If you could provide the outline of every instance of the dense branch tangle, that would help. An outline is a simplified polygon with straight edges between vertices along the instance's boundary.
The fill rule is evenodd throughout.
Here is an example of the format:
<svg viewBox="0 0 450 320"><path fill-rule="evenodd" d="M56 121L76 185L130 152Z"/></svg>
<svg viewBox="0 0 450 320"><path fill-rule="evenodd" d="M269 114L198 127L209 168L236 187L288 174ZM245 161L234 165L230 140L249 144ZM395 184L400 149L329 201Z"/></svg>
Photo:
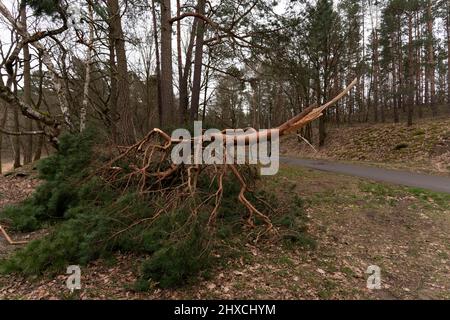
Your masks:
<svg viewBox="0 0 450 320"><path fill-rule="evenodd" d="M151 216L144 218L117 232L113 236L118 235L142 223L153 222L164 213L177 208L181 204L192 200L194 204L192 211L193 216L197 215L201 209L208 208L210 211L207 228L213 228L223 197L224 187L224 179L234 177L241 187L238 196L239 201L248 211L247 224L250 228L255 226L255 219L262 221L266 226L265 230L258 235L257 239L264 233L274 230L270 218L255 207L246 197L246 193L251 191L246 176L252 173L252 167L248 165L225 164L221 165L209 164L184 164L176 165L170 160L170 155L174 147L183 142L195 143L200 138L205 141L204 136L196 137L189 141L174 139L162 130L155 128L140 141L128 147L119 147L117 155L105 165L101 166L93 175L100 176L105 183L113 185L125 192L131 188L136 188L141 196L159 195L163 200L164 205ZM344 91L323 106L310 106L302 112L278 127L267 130L266 134L269 139L276 132L281 136L293 133L320 117L327 108L333 105L348 93L357 83L356 78ZM247 147L252 142L259 142L260 132L255 131L242 135L227 135L224 130L220 135L224 142L224 155L226 155L226 145L231 139L234 143L243 142ZM195 197L205 191L199 191L197 187L200 177L204 177L211 187L217 181L217 188L202 197ZM24 241L13 241L0 225L0 232L9 244L24 244Z"/></svg>
<svg viewBox="0 0 450 320"><path fill-rule="evenodd" d="M124 191L136 187L142 196L159 194L164 200L164 207L157 211L154 217L147 218L134 224L154 220L164 212L178 207L180 203L192 200L195 204L192 210L192 215L197 215L200 209L208 208L210 213L208 224L208 228L213 227L222 201L224 188L224 178L234 178L240 186L238 201L248 210L247 225L254 228L256 219L262 221L267 227L265 232L273 230L273 226L268 216L261 212L247 199L246 194L250 190L246 176L252 169L249 165L223 164L174 164L169 157L174 147L181 143L195 144L198 140L205 141L210 141L210 137L206 138L205 136L195 137L190 140L175 139L156 127L142 140L129 147L120 148L119 154L95 173L100 176L108 183ZM356 78L344 91L323 106L312 106L278 127L267 130L266 134L269 139L276 131L281 136L293 133L320 117L327 108L333 105L348 93L356 85ZM225 158L227 153L226 149L230 141L236 144L240 142L247 146L251 143L259 141L261 132L252 131L243 135L228 135L224 131L215 135L223 139L223 154ZM216 188L200 198L196 197L205 191L197 188L200 177L204 178L210 183L210 187L216 182ZM199 149L203 151L204 147Z"/></svg>

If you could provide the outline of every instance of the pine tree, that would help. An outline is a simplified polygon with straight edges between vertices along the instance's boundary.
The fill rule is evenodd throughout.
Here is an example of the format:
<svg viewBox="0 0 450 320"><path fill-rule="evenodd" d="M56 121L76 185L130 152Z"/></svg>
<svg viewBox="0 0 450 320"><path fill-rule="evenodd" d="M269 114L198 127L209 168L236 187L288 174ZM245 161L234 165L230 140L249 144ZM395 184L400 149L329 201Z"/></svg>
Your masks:
<svg viewBox="0 0 450 320"><path fill-rule="evenodd" d="M341 72L345 73L345 81L347 84L351 82L356 74L358 77L361 73L362 60L361 62L362 49L361 42L362 38L361 29L361 21L363 18L363 14L361 14L361 1L357 0L345 0L340 2L339 6L342 11L344 31L346 39L346 43L343 60L342 62L344 70ZM347 121L350 123L352 121L352 117L355 111L356 103L359 101L357 108L362 108L360 99L356 96L357 92L351 92L348 97L347 109L348 115Z"/></svg>
<svg viewBox="0 0 450 320"><path fill-rule="evenodd" d="M57 14L61 4L61 0L23 0L23 2L27 5L28 5L34 10L36 15L47 15L52 16L56 14Z"/></svg>
<svg viewBox="0 0 450 320"><path fill-rule="evenodd" d="M318 0L314 6L308 6L306 22L303 39L311 69L311 73L313 80L317 103L321 104L329 98L333 87L331 83L337 72L338 68L338 63L342 53L343 43L340 18L334 9L332 0ZM326 114L319 120L319 145L323 147L326 137Z"/></svg>

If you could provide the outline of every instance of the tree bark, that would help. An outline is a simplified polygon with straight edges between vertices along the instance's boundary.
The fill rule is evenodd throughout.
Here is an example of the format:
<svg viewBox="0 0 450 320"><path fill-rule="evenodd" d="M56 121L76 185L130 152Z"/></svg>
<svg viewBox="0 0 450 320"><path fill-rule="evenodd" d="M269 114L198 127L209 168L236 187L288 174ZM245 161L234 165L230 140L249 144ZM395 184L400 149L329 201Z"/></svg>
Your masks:
<svg viewBox="0 0 450 320"><path fill-rule="evenodd" d="M174 118L174 108L173 79L172 50L172 26L170 21L171 19L171 0L162 0L161 3L161 85L162 123L164 127L170 125Z"/></svg>
<svg viewBox="0 0 450 320"><path fill-rule="evenodd" d="M182 119L182 123L185 123L188 119L189 115L188 114L189 99L188 94L189 77L191 69L192 61L192 57L194 48L195 40L195 36L197 28L197 20L194 21L190 34L190 38L186 54L184 69L182 75L179 86L180 86L180 96L179 107Z"/></svg>
<svg viewBox="0 0 450 320"><path fill-rule="evenodd" d="M401 109L404 113L405 111L405 102L404 93L405 81L403 60L402 41L401 21L401 17L399 16L398 22L397 37L397 42L398 64L398 85L400 93L398 97L399 109Z"/></svg>
<svg viewBox="0 0 450 320"><path fill-rule="evenodd" d="M415 104L418 112L419 118L423 118L422 97L422 69L421 67L425 59L426 58L422 59L422 46L416 44L415 52L415 56L414 60L416 61L415 66ZM421 27L420 23L421 17L419 13L420 12L416 12L414 16L415 17L414 22L415 35L416 39L422 39L421 30L420 32Z"/></svg>
<svg viewBox="0 0 450 320"><path fill-rule="evenodd" d="M375 25L373 32L373 83L373 87L374 97L373 102L374 122L378 122L379 97L379 63L378 40L378 32L376 27Z"/></svg>
<svg viewBox="0 0 450 320"><path fill-rule="evenodd" d="M210 77L210 69L211 68L207 67L206 72L204 96L203 108L202 117L202 121L205 122L206 114L207 110L208 94L208 89Z"/></svg>
<svg viewBox="0 0 450 320"><path fill-rule="evenodd" d="M80 132L84 131L86 127L87 115L87 111L89 100L89 92L91 80L91 69L93 57L92 51L93 51L94 38L93 15L93 11L92 6L88 3L89 20L88 25L89 23L89 39L87 45L86 51L85 74L85 79L83 91L83 98L82 105L80 111Z"/></svg>
<svg viewBox="0 0 450 320"><path fill-rule="evenodd" d="M177 59L178 75L179 89L180 93L179 108L178 112L179 112L180 119L181 123L184 123L186 114L184 112L182 99L181 101L181 89L183 74L182 50L182 45L181 24L181 20L179 20L175 23L177 23ZM177 0L177 16L181 16L181 5L180 0Z"/></svg>
<svg viewBox="0 0 450 320"><path fill-rule="evenodd" d="M320 117L319 122L319 145L320 147L324 146L326 137L326 127L325 118L326 114L324 111L324 114ZM322 104L322 96L321 92L320 79L316 79L318 80L317 91L317 104L320 105Z"/></svg>
<svg viewBox="0 0 450 320"><path fill-rule="evenodd" d="M8 114L7 113L7 106L4 106L4 109L3 116L0 123L0 128L3 129L5 128L6 123ZM0 132L0 175L3 171L2 170L2 159L3 141L3 133ZM2 105L1 103L0 105Z"/></svg>
<svg viewBox="0 0 450 320"><path fill-rule="evenodd" d="M413 29L412 14L411 11L408 15L408 70L409 80L408 78L409 85L408 92L409 92L408 96L409 96L408 102L407 113L407 125L410 126L412 125L413 115L414 93L414 60L413 49Z"/></svg>
<svg viewBox="0 0 450 320"><path fill-rule="evenodd" d="M30 63L31 57L28 44L23 45L23 57L24 61L23 78L23 99L26 104L30 105L32 104L31 93L31 68ZM24 164L28 164L32 162L33 148L33 135L28 135L25 139L24 156L23 160ZM23 25L26 30L27 28L27 14L25 5L21 5L20 12L20 18ZM32 119L26 118L25 121L25 127L27 131L33 131L33 123Z"/></svg>
<svg viewBox="0 0 450 320"><path fill-rule="evenodd" d="M427 9L427 15L428 17L427 21L428 43L428 81L430 84L430 103L432 111L434 116L436 116L436 112L435 97L436 97L435 82L434 49L433 42L433 24L432 5L432 1L428 0Z"/></svg>
<svg viewBox="0 0 450 320"><path fill-rule="evenodd" d="M160 53L158 33L157 26L157 20L155 4L155 0L152 0L151 4L151 8L153 23L153 33L155 45L156 70L157 88L157 94L158 114L158 118L159 126L161 127L163 126L163 122L162 118L163 114L162 103L161 69L161 64Z"/></svg>
<svg viewBox="0 0 450 320"><path fill-rule="evenodd" d="M118 0L108 0L108 4L110 24L109 26L114 45L117 65L117 84L118 88L117 97L117 109L119 117L119 120L117 124L117 133L114 138L116 142L130 144L134 143L136 139L132 110L128 104L129 103L130 87L128 77L128 70L124 36L121 19L121 14Z"/></svg>
<svg viewBox="0 0 450 320"><path fill-rule="evenodd" d="M118 118L118 105L117 101L118 95L118 81L116 61L115 47L115 43L113 33L111 28L109 28L108 40L109 42L109 62L110 84L110 88L108 104L108 125L110 128L112 136L115 137L117 134L117 129L115 123Z"/></svg>
<svg viewBox="0 0 450 320"><path fill-rule="evenodd" d="M13 165L14 169L21 167L21 151L20 136L17 135L12 138L13 143L14 159L14 163ZM14 131L18 132L19 130L20 132L19 121L19 111L17 108L13 110L13 123ZM17 83L14 79L14 93L17 97Z"/></svg>
<svg viewBox="0 0 450 320"><path fill-rule="evenodd" d="M447 65L450 66L450 1L447 1L447 17L446 21L447 27ZM447 73L447 101L450 112L450 68L448 68Z"/></svg>
<svg viewBox="0 0 450 320"><path fill-rule="evenodd" d="M200 98L201 84L202 69L203 55L203 50L205 30L205 23L203 20L199 20L197 25L196 40L193 81L192 88L192 96L190 117L191 121L198 120L199 102ZM199 14L203 16L205 14L206 0L199 0L197 9Z"/></svg>

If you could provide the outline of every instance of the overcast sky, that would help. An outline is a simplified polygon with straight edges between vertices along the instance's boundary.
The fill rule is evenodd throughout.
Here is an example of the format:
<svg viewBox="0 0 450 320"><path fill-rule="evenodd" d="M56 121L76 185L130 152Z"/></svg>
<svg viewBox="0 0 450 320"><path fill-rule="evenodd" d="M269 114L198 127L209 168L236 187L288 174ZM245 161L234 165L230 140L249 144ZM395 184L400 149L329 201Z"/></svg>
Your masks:
<svg viewBox="0 0 450 320"><path fill-rule="evenodd" d="M6 26L8 23L4 21L0 21L0 32L2 47L3 51L7 51L11 43L11 35ZM140 54L135 49L130 46L128 46L129 61L132 69L139 69L142 64L139 60ZM133 24L133 28L135 28L139 34L144 33L146 28L147 28L152 24L148 23L150 18L148 14L142 18L142 24ZM375 12L374 8L365 7L366 13L366 30L367 28L366 36L369 35L372 21L370 17L370 14ZM284 13L289 0L280 0L277 6L274 11L280 15ZM17 0L0 0L4 4L17 15ZM81 59L84 54L84 47L75 43L71 50L77 50L77 54ZM68 0L75 4L84 3L86 2L83 0ZM31 16L32 14L30 9L27 15ZM38 24L42 27L45 23ZM33 21L36 19L33 18L28 21ZM339 2L335 0L335 5ZM4 19L1 16L0 14L0 19ZM176 59L174 59L174 63L176 63ZM437 25L441 24L438 21ZM175 4L174 0L171 1Z"/></svg>

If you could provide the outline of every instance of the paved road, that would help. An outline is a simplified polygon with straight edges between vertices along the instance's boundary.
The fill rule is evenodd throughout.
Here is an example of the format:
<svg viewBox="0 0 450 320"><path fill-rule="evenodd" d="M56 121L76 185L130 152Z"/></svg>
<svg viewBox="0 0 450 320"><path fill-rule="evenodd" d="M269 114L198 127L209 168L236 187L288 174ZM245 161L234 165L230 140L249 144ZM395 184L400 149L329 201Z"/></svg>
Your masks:
<svg viewBox="0 0 450 320"><path fill-rule="evenodd" d="M343 163L320 160L300 159L289 157L280 157L280 161L285 164L301 166L319 170L350 175L360 177L366 178L377 181L408 186L411 187L417 187L438 192L450 193L450 177L443 177L397 170L392 170L368 166L351 164L343 164Z"/></svg>

